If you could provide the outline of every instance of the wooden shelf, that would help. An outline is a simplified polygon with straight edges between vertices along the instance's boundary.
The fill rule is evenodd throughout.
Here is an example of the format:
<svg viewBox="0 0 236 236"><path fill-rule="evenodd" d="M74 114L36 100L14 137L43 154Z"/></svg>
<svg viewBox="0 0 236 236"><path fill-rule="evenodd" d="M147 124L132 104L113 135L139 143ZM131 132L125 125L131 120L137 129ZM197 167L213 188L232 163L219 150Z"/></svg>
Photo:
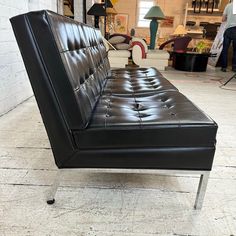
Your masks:
<svg viewBox="0 0 236 236"><path fill-rule="evenodd" d="M199 13L195 12L192 10L188 10L188 15L203 16L222 16L222 12L218 11L220 10L216 11L212 12L213 13L209 12L202 11Z"/></svg>
<svg viewBox="0 0 236 236"><path fill-rule="evenodd" d="M220 10L218 9L213 9L213 12L220 12ZM189 8L186 10L190 11L194 11L194 8ZM206 12L207 9L205 8L201 8L201 11Z"/></svg>

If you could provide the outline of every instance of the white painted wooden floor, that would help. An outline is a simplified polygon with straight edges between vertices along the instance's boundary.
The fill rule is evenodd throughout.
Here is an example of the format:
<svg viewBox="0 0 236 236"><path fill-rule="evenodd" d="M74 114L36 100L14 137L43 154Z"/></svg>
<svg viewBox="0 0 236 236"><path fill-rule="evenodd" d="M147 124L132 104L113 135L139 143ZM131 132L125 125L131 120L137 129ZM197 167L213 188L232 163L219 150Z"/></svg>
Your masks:
<svg viewBox="0 0 236 236"><path fill-rule="evenodd" d="M48 140L34 98L30 99L0 118L0 235L12 236L38 235L55 236L61 235L104 236L112 235L117 236L149 236L157 235L198 236L202 235L219 236L236 236L236 79L227 86L228 90L219 89L221 76L229 77L231 73L210 72L204 73L182 73L174 71L167 71L163 74L169 79L188 97L203 110L209 114L219 124L217 149L213 169L211 173L203 208L200 212L192 209L199 179L194 176L170 176L123 174L103 174L71 172L66 173L56 196L56 203L50 207L45 201L46 193L56 174L56 169Z"/></svg>

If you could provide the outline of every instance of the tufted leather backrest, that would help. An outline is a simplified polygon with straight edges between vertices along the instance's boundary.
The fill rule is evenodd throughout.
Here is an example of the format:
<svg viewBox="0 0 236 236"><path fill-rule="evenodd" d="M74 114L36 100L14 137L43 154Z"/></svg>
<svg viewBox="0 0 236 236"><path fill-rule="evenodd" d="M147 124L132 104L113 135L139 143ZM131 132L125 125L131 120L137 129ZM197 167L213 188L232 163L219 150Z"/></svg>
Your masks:
<svg viewBox="0 0 236 236"><path fill-rule="evenodd" d="M77 104L78 109L78 113L80 113L81 118L80 123L72 119L70 129L84 128L87 124L91 116L91 114L103 88L105 82L110 70L110 68L101 34L98 30L81 23L76 22L68 18L50 12L46 12L50 28L56 41L59 52L73 91L72 93ZM70 107L70 101L68 98L66 106Z"/></svg>
<svg viewBox="0 0 236 236"><path fill-rule="evenodd" d="M34 42L37 46L42 62L47 73L47 78L41 78L47 80L51 83L49 87L44 88L55 94L64 119L67 124L69 129L82 129L86 127L90 119L91 115L105 84L106 79L110 72L110 68L106 53L105 47L103 43L101 33L96 29L68 18L49 11L41 11L24 14L24 16L31 31Z"/></svg>

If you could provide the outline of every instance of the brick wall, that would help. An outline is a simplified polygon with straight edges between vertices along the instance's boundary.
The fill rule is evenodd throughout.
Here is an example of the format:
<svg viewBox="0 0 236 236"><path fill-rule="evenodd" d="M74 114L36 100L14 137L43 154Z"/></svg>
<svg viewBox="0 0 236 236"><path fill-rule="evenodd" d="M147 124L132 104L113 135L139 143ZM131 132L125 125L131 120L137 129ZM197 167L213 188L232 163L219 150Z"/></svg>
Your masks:
<svg viewBox="0 0 236 236"><path fill-rule="evenodd" d="M10 17L30 11L35 10L46 9L50 9L57 12L57 7L56 0L11 0L13 1L5 0L1 0L0 3L0 116L12 109L22 102L28 98L33 95L30 85L19 50L15 40L11 26L9 20Z"/></svg>

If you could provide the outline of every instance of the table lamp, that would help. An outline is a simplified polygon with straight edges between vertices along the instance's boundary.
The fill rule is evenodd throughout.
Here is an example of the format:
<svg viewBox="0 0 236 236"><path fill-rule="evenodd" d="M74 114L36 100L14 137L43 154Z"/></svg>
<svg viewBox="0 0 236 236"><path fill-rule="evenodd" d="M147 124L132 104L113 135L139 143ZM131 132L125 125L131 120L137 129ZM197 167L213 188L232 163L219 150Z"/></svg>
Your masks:
<svg viewBox="0 0 236 236"><path fill-rule="evenodd" d="M109 34L108 36L106 32L107 18L106 18L108 11L107 13L107 9L112 8L113 8L113 5L110 0L103 0L102 2L104 5L105 10L106 14L104 17L104 34L105 38L107 38L108 40Z"/></svg>
<svg viewBox="0 0 236 236"><path fill-rule="evenodd" d="M151 19L150 26L150 49L154 49L155 47L156 37L158 26L158 21L156 20L161 20L165 19L165 17L160 7L158 6L154 6L150 8L150 9L144 17L144 19Z"/></svg>
<svg viewBox="0 0 236 236"><path fill-rule="evenodd" d="M179 36L188 34L187 33L187 31L183 25L178 25L173 34L175 36Z"/></svg>
<svg viewBox="0 0 236 236"><path fill-rule="evenodd" d="M94 26L95 28L99 28L99 16L106 16L106 11L104 5L105 4L94 3L96 4L93 4L91 8L88 10L87 14L89 15L93 15L94 17Z"/></svg>

